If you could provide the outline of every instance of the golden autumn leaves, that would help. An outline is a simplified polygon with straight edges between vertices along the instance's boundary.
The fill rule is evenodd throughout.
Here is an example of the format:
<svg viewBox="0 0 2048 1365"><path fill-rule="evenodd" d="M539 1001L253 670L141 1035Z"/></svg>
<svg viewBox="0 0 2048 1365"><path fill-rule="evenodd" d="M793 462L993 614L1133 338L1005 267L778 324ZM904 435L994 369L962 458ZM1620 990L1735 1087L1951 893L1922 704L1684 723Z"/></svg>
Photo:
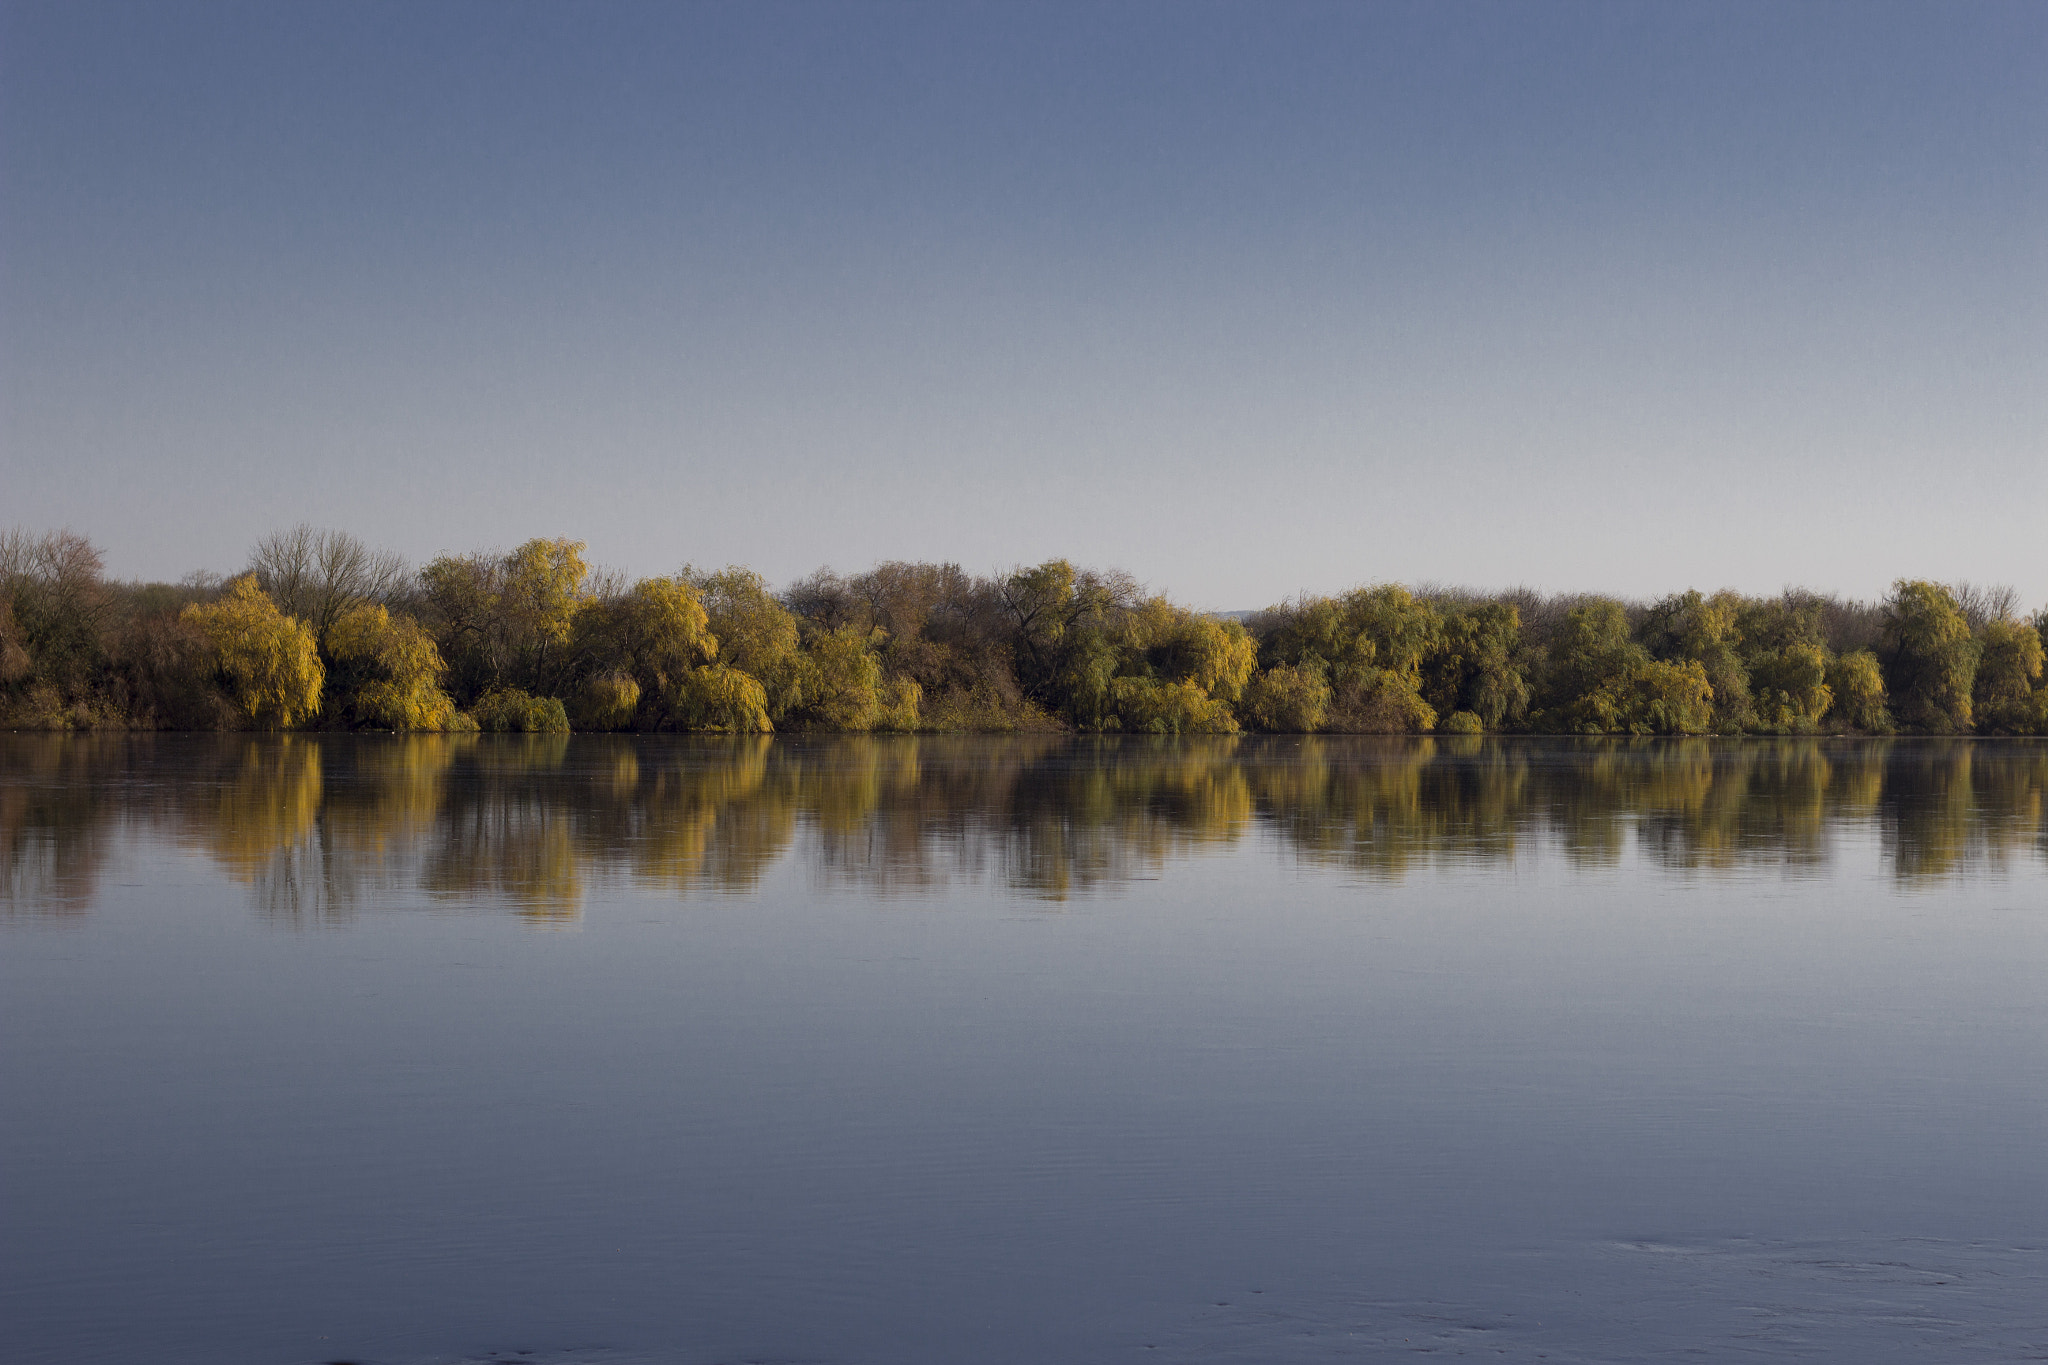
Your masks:
<svg viewBox="0 0 2048 1365"><path fill-rule="evenodd" d="M2042 617L2020 620L2010 594L1902 579L1879 605L1793 592L1767 598L1689 591L1641 605L1606 598L1424 591L1389 583L1281 603L1240 621L1199 613L1143 590L1127 575L1053 561L982 577L948 564L889 562L850 577L822 570L778 592L751 569L693 569L632 581L589 565L581 541L537 537L510 551L441 556L416 572L342 533L298 528L259 541L247 573L226 583L112 584L101 578L97 551L75 535L0 535L0 726L693 732L1054 730L1175 734L1240 732L1684 734L2048 733Z"/></svg>

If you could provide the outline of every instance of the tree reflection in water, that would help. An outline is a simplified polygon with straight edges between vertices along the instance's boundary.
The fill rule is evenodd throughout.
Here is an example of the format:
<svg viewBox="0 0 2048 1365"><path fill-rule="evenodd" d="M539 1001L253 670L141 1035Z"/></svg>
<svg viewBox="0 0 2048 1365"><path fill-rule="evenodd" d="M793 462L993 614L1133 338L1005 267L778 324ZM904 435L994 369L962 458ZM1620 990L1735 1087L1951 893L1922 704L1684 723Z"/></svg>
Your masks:
<svg viewBox="0 0 2048 1365"><path fill-rule="evenodd" d="M204 853L272 919L303 926L342 920L370 901L501 905L540 925L574 923L592 886L621 883L682 895L752 891L775 866L794 857L822 882L880 896L914 895L986 879L1046 901L1115 888L1201 850L1269 837L1302 864L1392 883L1425 868L1499 863L1547 846L1577 866L1614 865L1633 847L1651 866L1692 873L1775 867L1795 874L1831 868L1845 831L1873 832L1888 872L1913 884L2048 856L2048 745L2029 740L1558 740L1501 738L1223 737L1185 739L1021 737L211 736L0 734L0 902L9 914L74 915L89 905L125 832Z"/></svg>

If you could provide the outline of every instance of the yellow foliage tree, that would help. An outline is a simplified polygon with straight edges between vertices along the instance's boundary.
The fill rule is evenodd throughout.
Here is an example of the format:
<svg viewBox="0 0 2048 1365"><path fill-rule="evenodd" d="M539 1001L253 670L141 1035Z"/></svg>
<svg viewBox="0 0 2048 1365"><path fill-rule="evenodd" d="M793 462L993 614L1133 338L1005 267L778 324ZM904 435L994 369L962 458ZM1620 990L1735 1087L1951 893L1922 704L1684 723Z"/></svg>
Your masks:
<svg viewBox="0 0 2048 1365"><path fill-rule="evenodd" d="M572 634L575 613L584 600L583 587L589 571L583 557L584 541L537 538L524 543L507 556L497 604L508 636L527 657L527 675L537 680L549 680Z"/></svg>
<svg viewBox="0 0 2048 1365"><path fill-rule="evenodd" d="M779 722L805 703L806 670L799 645L799 627L796 618L782 605L759 573L733 565L716 572L698 571L686 566L679 577L698 592L708 614L710 631L716 640L719 663L750 676L761 686L770 719Z"/></svg>
<svg viewBox="0 0 2048 1365"><path fill-rule="evenodd" d="M249 574L234 580L217 602L187 605L182 617L205 635L214 652L216 665L233 701L253 723L287 729L319 713L324 674L311 628L280 611Z"/></svg>
<svg viewBox="0 0 2048 1365"><path fill-rule="evenodd" d="M882 718L882 670L869 636L855 627L847 626L815 636L803 655L802 720L821 729L862 733L875 728Z"/></svg>
<svg viewBox="0 0 2048 1365"><path fill-rule="evenodd" d="M328 631L329 654L337 664L336 675L348 674L346 694L339 698L341 712L352 719L400 731L441 731L459 727L455 705L439 684L445 669L439 651L426 631L408 617L393 617L382 605L359 605L344 612Z"/></svg>
<svg viewBox="0 0 2048 1365"><path fill-rule="evenodd" d="M1210 694L1192 681L1123 677L1112 680L1110 692L1119 727L1133 732L1163 734L1203 733L1220 734L1237 733L1239 726L1227 702Z"/></svg>
<svg viewBox="0 0 2048 1365"><path fill-rule="evenodd" d="M1618 728L1637 734L1699 734L1711 730L1715 721L1712 706L1714 694L1703 663L1691 659L1680 662L1651 662L1632 669L1618 692Z"/></svg>
<svg viewBox="0 0 2048 1365"><path fill-rule="evenodd" d="M1322 726L1331 701L1330 688L1320 671L1314 668L1278 665L1255 676L1246 688L1240 709L1246 720L1257 730L1285 733L1312 733Z"/></svg>
<svg viewBox="0 0 2048 1365"><path fill-rule="evenodd" d="M1754 656L1749 669L1750 702L1755 724L1765 731L1800 734L1813 732L1831 706L1834 694L1826 682L1829 662L1824 647L1817 643L1798 643Z"/></svg>
<svg viewBox="0 0 2048 1365"><path fill-rule="evenodd" d="M630 591L587 602L577 613L575 628L578 657L602 670L587 678L574 697L577 726L591 729L658 728L675 720L665 703L674 689L694 668L711 663L717 657L719 641L708 629L708 613L696 588L687 581L665 577L639 580Z"/></svg>
<svg viewBox="0 0 2048 1365"><path fill-rule="evenodd" d="M1894 715L1903 726L1939 734L1969 730L1973 719L1972 691L1980 648L1952 589L1935 582L1898 580L1884 606L1886 656L1884 661Z"/></svg>
<svg viewBox="0 0 2048 1365"><path fill-rule="evenodd" d="M1739 627L1745 600L1731 591L1720 591L1708 598L1695 589L1665 598L1651 607L1640 631L1641 641L1655 659L1671 662L1698 662L1712 690L1715 719L1721 729L1735 732L1757 723L1751 704L1751 679L1741 656L1742 632ZM1784 670L1801 677L1799 661L1781 662ZM1766 722L1764 728L1785 728L1774 722ZM1782 715L1788 706L1781 701L1777 712ZM1817 675L1811 685L1820 685ZM1789 708L1799 713L1796 703Z"/></svg>
<svg viewBox="0 0 2048 1365"><path fill-rule="evenodd" d="M549 696L569 686L577 659L572 640L578 615L591 596L583 542L536 537L508 554L484 553L434 559L420 571L424 612L452 669L454 693L466 698L509 686Z"/></svg>
<svg viewBox="0 0 2048 1365"><path fill-rule="evenodd" d="M921 685L913 679L905 677L885 680L880 689L880 702L874 729L893 732L906 733L917 730L923 726L922 708L923 692Z"/></svg>
<svg viewBox="0 0 2048 1365"><path fill-rule="evenodd" d="M1163 680L1189 682L1209 696L1231 704L1239 700L1257 662L1257 644L1238 622L1215 619L1173 604L1163 597L1153 597L1137 605L1123 624L1129 646L1140 654L1146 671Z"/></svg>
<svg viewBox="0 0 2048 1365"><path fill-rule="evenodd" d="M633 723L644 691L635 679L621 672L611 671L587 679L578 690L569 709L576 729L601 731L620 730L628 727Z"/></svg>
<svg viewBox="0 0 2048 1365"><path fill-rule="evenodd" d="M1827 683L1832 698L1827 718L1829 724L1844 725L1871 733L1890 733L1894 726L1887 707L1885 684L1877 656L1866 648L1842 653L1828 668Z"/></svg>
<svg viewBox="0 0 2048 1365"><path fill-rule="evenodd" d="M476 723L483 731L546 734L568 734L570 727L565 706L559 699L533 696L518 688L503 688L487 693L477 701L472 714Z"/></svg>
<svg viewBox="0 0 2048 1365"><path fill-rule="evenodd" d="M723 664L694 668L671 687L670 702L683 728L733 734L771 733L774 728L770 717L767 694L758 679Z"/></svg>
<svg viewBox="0 0 2048 1365"><path fill-rule="evenodd" d="M1427 732L1436 726L1437 712L1421 695L1417 681L1409 671L1350 664L1333 670L1333 702L1324 727L1330 730L1365 733Z"/></svg>
<svg viewBox="0 0 2048 1365"><path fill-rule="evenodd" d="M1320 728L1356 732L1427 731L1435 726L1438 712L1422 697L1423 662L1443 645L1445 621L1436 608L1396 583L1353 590L1336 599L1307 597L1271 608L1263 616L1265 639L1261 652L1267 663L1314 671L1326 682L1331 696Z"/></svg>
<svg viewBox="0 0 2048 1365"><path fill-rule="evenodd" d="M1581 734L1703 734L1713 729L1712 690L1703 665L1697 660L1665 662L1636 657L1622 672L1611 676L1576 701L1574 713Z"/></svg>
<svg viewBox="0 0 2048 1365"><path fill-rule="evenodd" d="M2044 669L2044 652L2041 637L2032 626L2011 620L1993 620L1984 626L1981 643L1981 655L1974 681L1974 709L1978 728L1987 733L2023 734L2040 728L2035 694Z"/></svg>

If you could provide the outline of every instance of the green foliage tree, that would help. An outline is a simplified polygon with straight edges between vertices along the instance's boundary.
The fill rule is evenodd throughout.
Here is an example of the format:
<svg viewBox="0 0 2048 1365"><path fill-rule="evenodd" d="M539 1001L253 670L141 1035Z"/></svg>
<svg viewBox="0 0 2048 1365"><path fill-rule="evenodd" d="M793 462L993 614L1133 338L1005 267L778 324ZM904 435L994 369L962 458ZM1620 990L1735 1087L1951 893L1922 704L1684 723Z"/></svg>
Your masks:
<svg viewBox="0 0 2048 1365"><path fill-rule="evenodd" d="M1894 719L1906 728L1936 733L1968 732L1973 719L1972 694L1979 649L1962 609L1949 589L1933 582L1900 579L1884 605L1884 652L1881 656Z"/></svg>
<svg viewBox="0 0 2048 1365"><path fill-rule="evenodd" d="M796 718L807 727L842 732L864 732L876 728L883 718L883 672L874 649L875 637L851 625L816 634L800 655L802 700Z"/></svg>
<svg viewBox="0 0 2048 1365"><path fill-rule="evenodd" d="M1742 660L1750 682L1751 728L1770 733L1810 733L1819 728L1834 702L1830 677L1835 658L1827 647L1824 625L1826 602L1810 594L1788 593L1776 599L1739 599L1736 608L1736 626Z"/></svg>
<svg viewBox="0 0 2048 1365"><path fill-rule="evenodd" d="M218 602L186 606L183 618L204 634L212 647L214 663L231 698L252 723L288 729L319 713L325 674L311 628L280 611L249 574L234 580Z"/></svg>
<svg viewBox="0 0 2048 1365"><path fill-rule="evenodd" d="M2040 634L2032 627L2010 619L1989 621L1984 627L1980 644L1981 652L1973 684L1972 709L1981 732L1997 734L2026 734L2040 731L2040 709L2036 703L2043 672L2044 650Z"/></svg>
<svg viewBox="0 0 2048 1365"><path fill-rule="evenodd" d="M1654 660L1698 662L1714 694L1712 728L1735 733L1749 727L1754 721L1750 672L1740 652L1742 637L1738 623L1743 602L1737 594L1725 591L1706 597L1696 590L1666 597L1650 608L1638 636Z"/></svg>
<svg viewBox="0 0 2048 1365"><path fill-rule="evenodd" d="M1828 667L1827 679L1832 701L1825 721L1873 734L1886 734L1894 730L1879 660L1871 650L1857 649L1837 656Z"/></svg>
<svg viewBox="0 0 2048 1365"><path fill-rule="evenodd" d="M1628 678L1652 662L1646 650L1632 640L1624 605L1611 599L1592 599L1569 608L1547 642L1546 705L1539 727L1577 733L1611 733L1621 728L1621 709L1617 697L1626 688Z"/></svg>
<svg viewBox="0 0 2048 1365"><path fill-rule="evenodd" d="M1353 590L1336 599L1306 596L1263 612L1257 622L1261 637L1260 660L1269 667L1284 666L1317 672L1328 686L1331 698L1321 728L1359 732L1406 732L1433 729L1437 712L1422 695L1424 663L1442 646L1444 621L1434 607L1397 584Z"/></svg>
<svg viewBox="0 0 2048 1365"><path fill-rule="evenodd" d="M1052 560L1031 568L1014 570L999 581L995 596L1007 621L1017 680L1025 697L1085 729L1100 730L1110 723L1112 712L1111 684L1122 661L1117 634L1140 597L1136 582L1121 572L1078 571L1066 560Z"/></svg>
<svg viewBox="0 0 2048 1365"><path fill-rule="evenodd" d="M1321 668L1279 664L1255 675L1247 686L1240 710L1247 723L1257 730L1282 733L1311 733L1321 728L1330 704L1330 690Z"/></svg>
<svg viewBox="0 0 2048 1365"><path fill-rule="evenodd" d="M1806 734L1817 730L1833 702L1833 692L1827 682L1830 662L1823 646L1815 643L1797 643L1753 654L1748 668L1754 726L1769 733Z"/></svg>
<svg viewBox="0 0 2048 1365"><path fill-rule="evenodd" d="M1424 697L1440 715L1469 714L1486 730L1498 730L1519 722L1527 715L1531 694L1520 655L1522 632L1519 610L1512 603L1488 602L1459 604L1444 613L1441 647L1425 657L1422 667Z"/></svg>

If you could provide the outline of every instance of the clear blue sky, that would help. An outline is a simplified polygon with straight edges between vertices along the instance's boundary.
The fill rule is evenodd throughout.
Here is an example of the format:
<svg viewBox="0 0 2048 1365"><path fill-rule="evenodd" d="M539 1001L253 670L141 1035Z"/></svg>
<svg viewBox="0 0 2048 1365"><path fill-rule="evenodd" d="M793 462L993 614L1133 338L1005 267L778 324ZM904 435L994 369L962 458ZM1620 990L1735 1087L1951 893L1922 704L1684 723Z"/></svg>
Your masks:
<svg viewBox="0 0 2048 1365"><path fill-rule="evenodd" d="M1623 591L1803 584L1872 596L1897 574L2014 582L2037 605L2048 586L2048 4L934 4L8 4L0 5L0 525L71 526L94 537L122 577L237 567L257 535L305 519L420 557L565 533L633 573L738 560L781 582L823 563L854 570L883 557L954 559L977 571L1055 555L1124 568L1196 605L1224 609L1384 578Z"/></svg>

